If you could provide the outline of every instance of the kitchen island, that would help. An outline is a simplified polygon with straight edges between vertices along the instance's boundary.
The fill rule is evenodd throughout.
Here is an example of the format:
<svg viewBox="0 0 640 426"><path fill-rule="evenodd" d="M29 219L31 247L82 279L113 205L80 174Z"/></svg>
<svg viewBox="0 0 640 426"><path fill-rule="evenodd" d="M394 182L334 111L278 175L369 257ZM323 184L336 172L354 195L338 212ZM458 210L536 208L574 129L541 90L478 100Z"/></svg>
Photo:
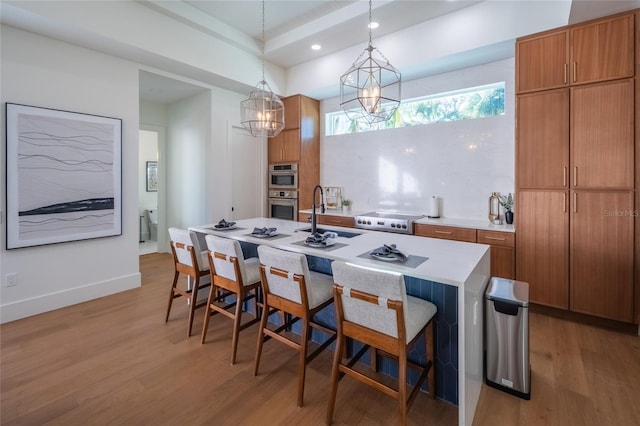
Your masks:
<svg viewBox="0 0 640 426"><path fill-rule="evenodd" d="M484 291L490 278L490 251L487 245L467 243L383 232L328 226L319 226L325 229L354 234L350 238L339 236L334 247L314 248L304 245L304 240L310 235L308 223L264 218L238 220L235 229L217 230L213 224L190 227L203 238L206 233L235 239L243 243L243 247L255 247L262 244L281 249L302 253L308 256L310 269L330 274L330 261L341 260L378 269L400 272L404 274L408 294L431 301L439 308L436 318L436 396L458 406L459 425L468 425L472 423L483 380L483 301ZM384 244L396 244L397 248L410 256L406 263L382 261L367 255L370 251ZM251 235L253 228L276 227L279 234L268 238L261 238Z"/></svg>

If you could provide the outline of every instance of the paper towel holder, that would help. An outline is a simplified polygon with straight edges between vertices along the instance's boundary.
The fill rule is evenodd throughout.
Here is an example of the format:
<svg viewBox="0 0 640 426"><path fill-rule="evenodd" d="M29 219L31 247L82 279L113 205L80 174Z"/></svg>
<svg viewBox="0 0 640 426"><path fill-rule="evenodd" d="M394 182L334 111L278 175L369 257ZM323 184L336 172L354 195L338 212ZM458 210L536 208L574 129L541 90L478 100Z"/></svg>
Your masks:
<svg viewBox="0 0 640 426"><path fill-rule="evenodd" d="M439 197L435 196L432 196L430 200L429 212L430 213L426 216L431 219L435 219L440 218L439 209Z"/></svg>

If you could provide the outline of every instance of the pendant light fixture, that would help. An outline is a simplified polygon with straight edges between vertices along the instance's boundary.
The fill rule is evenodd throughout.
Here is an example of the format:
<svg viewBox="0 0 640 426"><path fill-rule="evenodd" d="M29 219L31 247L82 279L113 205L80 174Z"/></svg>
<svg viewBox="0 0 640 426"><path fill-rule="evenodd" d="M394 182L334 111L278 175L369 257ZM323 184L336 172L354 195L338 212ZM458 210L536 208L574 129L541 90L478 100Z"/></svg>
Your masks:
<svg viewBox="0 0 640 426"><path fill-rule="evenodd" d="M281 99L277 95L273 93L269 85L265 80L264 69L265 22L265 2L262 0L262 7L262 79L250 93L247 99L241 101L241 124L254 136L266 135L268 137L273 137L280 133L283 129L285 124L284 119L284 105Z"/></svg>
<svg viewBox="0 0 640 426"><path fill-rule="evenodd" d="M340 106L351 120L366 122L370 124L386 121L394 114L401 102L401 74L378 49L372 45L372 1L369 0L369 44L354 62L350 68L340 77Z"/></svg>

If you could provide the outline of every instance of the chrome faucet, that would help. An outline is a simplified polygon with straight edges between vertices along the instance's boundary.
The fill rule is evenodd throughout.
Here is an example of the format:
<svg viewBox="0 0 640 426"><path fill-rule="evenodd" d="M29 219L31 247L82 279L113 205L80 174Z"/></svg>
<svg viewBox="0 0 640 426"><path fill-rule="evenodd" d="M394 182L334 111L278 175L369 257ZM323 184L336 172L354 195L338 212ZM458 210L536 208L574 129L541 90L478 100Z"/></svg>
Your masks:
<svg viewBox="0 0 640 426"><path fill-rule="evenodd" d="M323 202L324 196L322 187L319 184L314 187L312 198L312 204L311 227L311 235L315 235L317 231L316 206L315 202L316 200L316 190L320 188L320 193L321 199L320 201L321 213L325 213L325 206Z"/></svg>

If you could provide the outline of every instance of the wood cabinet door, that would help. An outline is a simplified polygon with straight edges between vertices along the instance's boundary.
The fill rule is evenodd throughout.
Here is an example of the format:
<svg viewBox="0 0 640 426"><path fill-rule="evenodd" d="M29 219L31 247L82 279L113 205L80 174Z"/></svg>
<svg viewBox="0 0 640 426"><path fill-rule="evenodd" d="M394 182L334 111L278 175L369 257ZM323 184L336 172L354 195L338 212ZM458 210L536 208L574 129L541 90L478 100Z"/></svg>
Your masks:
<svg viewBox="0 0 640 426"><path fill-rule="evenodd" d="M576 27L571 30L571 84L579 84L634 76L634 14L629 14Z"/></svg>
<svg viewBox="0 0 640 426"><path fill-rule="evenodd" d="M268 138L268 163L277 163L283 161L283 155L284 131L274 137Z"/></svg>
<svg viewBox="0 0 640 426"><path fill-rule="evenodd" d="M516 241L516 273L517 279L528 283L530 291L530 301L536 303L565 309L569 309L569 220L567 191L533 191L523 190L518 192L518 198L516 218L516 228L518 233Z"/></svg>
<svg viewBox="0 0 640 426"><path fill-rule="evenodd" d="M538 90L562 87L568 85L568 30L562 30L556 32L519 39L516 43L516 93L521 93Z"/></svg>
<svg viewBox="0 0 640 426"><path fill-rule="evenodd" d="M518 188L542 188L554 189L567 188L568 182L569 152L569 88L521 95L517 95L516 140L516 168Z"/></svg>
<svg viewBox="0 0 640 426"><path fill-rule="evenodd" d="M283 136L283 152L282 157L284 162L298 162L300 159L300 132L298 128L293 130L285 130L281 133Z"/></svg>
<svg viewBox="0 0 640 426"><path fill-rule="evenodd" d="M571 187L579 189L634 189L634 84L632 79L623 80L576 87L571 88Z"/></svg>
<svg viewBox="0 0 640 426"><path fill-rule="evenodd" d="M414 235L427 237L475 243L477 240L477 230L473 228L466 228L447 226L424 224L414 224Z"/></svg>
<svg viewBox="0 0 640 426"><path fill-rule="evenodd" d="M633 246L634 194L630 191L617 192L613 191L574 191L572 198L571 232L571 310L630 323L633 317Z"/></svg>
<svg viewBox="0 0 640 426"><path fill-rule="evenodd" d="M283 99L285 118L285 130L295 129L300 128L300 95L295 95Z"/></svg>
<svg viewBox="0 0 640 426"><path fill-rule="evenodd" d="M509 279L516 279L515 270L515 251L512 247L493 246L492 244L491 249L491 276Z"/></svg>
<svg viewBox="0 0 640 426"><path fill-rule="evenodd" d="M325 215L319 215L319 223L321 224L338 226L343 227L347 227L354 228L354 218L350 216L332 215Z"/></svg>

